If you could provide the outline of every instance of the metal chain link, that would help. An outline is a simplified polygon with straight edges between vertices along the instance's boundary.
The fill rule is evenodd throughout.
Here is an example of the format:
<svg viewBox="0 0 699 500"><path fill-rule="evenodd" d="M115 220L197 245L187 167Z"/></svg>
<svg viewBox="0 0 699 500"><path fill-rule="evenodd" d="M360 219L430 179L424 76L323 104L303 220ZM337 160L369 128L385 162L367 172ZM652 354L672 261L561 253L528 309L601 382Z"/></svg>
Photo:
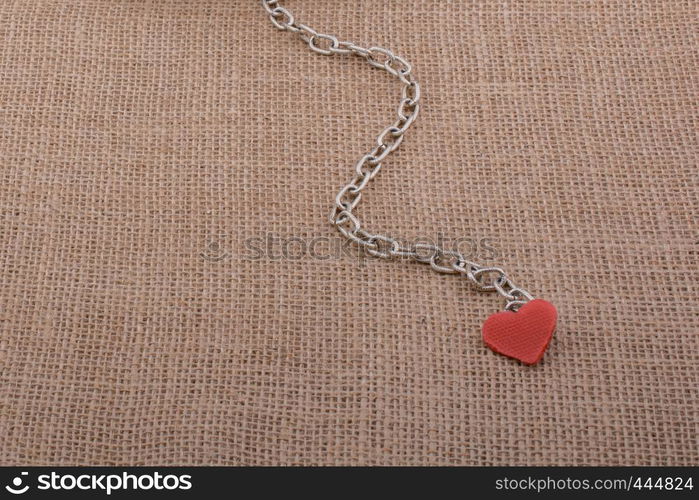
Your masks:
<svg viewBox="0 0 699 500"><path fill-rule="evenodd" d="M505 309L514 311L534 298L529 292L515 285L503 270L497 267L488 267L469 261L458 251L444 249L432 244L418 243L411 246L404 246L392 237L365 231L354 212L367 185L379 172L385 159L401 145L407 132L419 115L421 95L420 86L413 76L411 63L387 49L379 47L364 48L351 42L341 41L335 36L321 33L295 20L294 15L280 4L280 0L261 0L271 22L277 29L298 35L313 51L323 55L347 55L360 57L374 67L385 71L402 83L401 99L397 108L397 119L378 135L375 147L361 158L355 167L355 176L338 192L329 221L347 238L366 250L372 256L383 258L408 258L430 265L436 272L465 275L475 287L483 291L495 291L506 300Z"/></svg>

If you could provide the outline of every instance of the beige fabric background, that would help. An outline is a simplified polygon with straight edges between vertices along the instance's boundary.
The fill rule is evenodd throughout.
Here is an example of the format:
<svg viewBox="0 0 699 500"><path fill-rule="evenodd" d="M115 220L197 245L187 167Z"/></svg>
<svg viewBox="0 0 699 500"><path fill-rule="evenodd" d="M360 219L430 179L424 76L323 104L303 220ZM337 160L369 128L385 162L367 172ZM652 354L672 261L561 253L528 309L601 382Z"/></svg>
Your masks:
<svg viewBox="0 0 699 500"><path fill-rule="evenodd" d="M326 219L336 189L350 178L353 164L393 116L399 87L381 72L351 59L321 57L270 26L257 0L1 0L0 5L0 395L0 464L17 464L469 464L576 464L677 465L698 463L699 306L698 147L699 8L694 0L494 0L286 1L300 21L357 43L389 46L410 59L424 88L424 113L364 198L360 214L373 229L404 238L488 238L499 254L480 259L505 266L519 282L557 305L561 317L557 335L542 364L529 369L488 351L480 341L480 323L502 305L496 297L471 290L463 279L435 274L422 265L348 257L251 258L250 238L326 237L323 249L339 239Z"/></svg>

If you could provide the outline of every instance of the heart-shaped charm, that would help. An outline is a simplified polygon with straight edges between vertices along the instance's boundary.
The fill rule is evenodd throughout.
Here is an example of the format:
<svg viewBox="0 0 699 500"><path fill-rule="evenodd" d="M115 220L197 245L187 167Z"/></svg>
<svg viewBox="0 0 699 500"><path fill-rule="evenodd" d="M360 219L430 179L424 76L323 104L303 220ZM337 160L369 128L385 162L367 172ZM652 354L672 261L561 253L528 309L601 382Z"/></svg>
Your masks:
<svg viewBox="0 0 699 500"><path fill-rule="evenodd" d="M489 348L498 353L518 360L529 365L535 364L542 358L555 330L557 318L556 308L549 302L539 299L535 299L520 307L517 312L507 311L494 314L485 321L482 331L484 341Z"/></svg>

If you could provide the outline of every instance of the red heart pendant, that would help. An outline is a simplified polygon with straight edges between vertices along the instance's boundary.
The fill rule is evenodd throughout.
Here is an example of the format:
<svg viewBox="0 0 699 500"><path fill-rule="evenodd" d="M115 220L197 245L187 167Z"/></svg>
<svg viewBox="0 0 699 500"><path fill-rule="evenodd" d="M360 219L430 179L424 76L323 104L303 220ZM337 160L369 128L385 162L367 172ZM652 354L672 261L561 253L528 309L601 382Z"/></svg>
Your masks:
<svg viewBox="0 0 699 500"><path fill-rule="evenodd" d="M539 299L535 299L522 306L517 312L505 311L491 315L485 322L482 329L484 341L489 348L498 353L518 360L529 365L535 364L542 358L555 330L557 318L556 308L549 302Z"/></svg>

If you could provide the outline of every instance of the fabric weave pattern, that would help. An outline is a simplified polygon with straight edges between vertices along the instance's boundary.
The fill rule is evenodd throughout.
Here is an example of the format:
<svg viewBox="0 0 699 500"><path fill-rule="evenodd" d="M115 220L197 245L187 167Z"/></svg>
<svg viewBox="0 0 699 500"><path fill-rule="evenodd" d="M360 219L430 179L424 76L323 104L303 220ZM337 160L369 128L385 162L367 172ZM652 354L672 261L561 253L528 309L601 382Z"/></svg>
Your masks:
<svg viewBox="0 0 699 500"><path fill-rule="evenodd" d="M432 273L427 266L329 252L341 238L326 221L334 194L352 175L353 166L393 116L400 88L383 73L354 59L318 56L290 35L273 30L256 0L5 0L0 3L0 377L0 464L5 465L372 465L697 465L699 410L699 235L698 122L699 4L691 0L495 0L285 1L301 22L348 41L388 47L411 61L425 94L421 116L364 196L359 213L369 228L410 241L420 238L475 241L474 260L501 265L521 285L558 307L558 330L541 364L529 368L495 354L482 344L480 324L503 305L496 296L475 292L464 279Z"/></svg>

